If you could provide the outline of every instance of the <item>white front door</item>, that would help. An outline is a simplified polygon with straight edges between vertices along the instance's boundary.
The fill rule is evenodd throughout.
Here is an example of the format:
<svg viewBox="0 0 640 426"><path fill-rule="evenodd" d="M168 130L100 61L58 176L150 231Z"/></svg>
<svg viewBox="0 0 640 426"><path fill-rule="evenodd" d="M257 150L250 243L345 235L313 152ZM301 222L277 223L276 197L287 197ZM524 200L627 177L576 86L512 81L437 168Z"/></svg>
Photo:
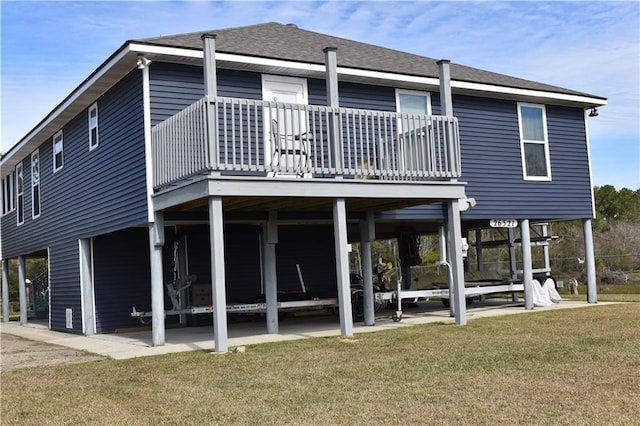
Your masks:
<svg viewBox="0 0 640 426"><path fill-rule="evenodd" d="M264 115L265 164L269 165L273 163L282 164L296 164L300 161L299 154L299 147L293 145L296 137L306 132L306 115L294 110L264 108ZM262 75L262 90L263 100L268 101L308 105L307 79L272 75ZM278 143L292 145L280 148L286 148L278 152Z"/></svg>

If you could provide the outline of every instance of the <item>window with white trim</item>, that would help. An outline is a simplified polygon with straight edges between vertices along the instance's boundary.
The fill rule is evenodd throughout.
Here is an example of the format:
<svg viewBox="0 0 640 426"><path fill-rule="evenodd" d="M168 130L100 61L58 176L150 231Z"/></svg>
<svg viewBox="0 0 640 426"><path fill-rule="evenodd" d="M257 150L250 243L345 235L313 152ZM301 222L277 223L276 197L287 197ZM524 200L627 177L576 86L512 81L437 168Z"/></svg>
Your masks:
<svg viewBox="0 0 640 426"><path fill-rule="evenodd" d="M551 181L551 174L549 152L545 106L536 104L518 103L518 113L521 147L521 153L523 172L524 180Z"/></svg>
<svg viewBox="0 0 640 426"><path fill-rule="evenodd" d="M24 222L24 181L23 166L20 162L16 167L16 194L17 216L17 224L19 225Z"/></svg>
<svg viewBox="0 0 640 426"><path fill-rule="evenodd" d="M15 209L15 171L12 171L5 177L2 180L1 186L2 190L2 215L9 213Z"/></svg>
<svg viewBox="0 0 640 426"><path fill-rule="evenodd" d="M55 172L59 170L63 167L64 163L64 150L63 131L60 131L54 136L53 141L53 171Z"/></svg>
<svg viewBox="0 0 640 426"><path fill-rule="evenodd" d="M40 216L40 172L39 151L37 150L31 154L31 175L32 197L32 218L36 218Z"/></svg>
<svg viewBox="0 0 640 426"><path fill-rule="evenodd" d="M98 107L96 102L88 109L88 118L89 140L89 151L97 147L99 143L98 120Z"/></svg>

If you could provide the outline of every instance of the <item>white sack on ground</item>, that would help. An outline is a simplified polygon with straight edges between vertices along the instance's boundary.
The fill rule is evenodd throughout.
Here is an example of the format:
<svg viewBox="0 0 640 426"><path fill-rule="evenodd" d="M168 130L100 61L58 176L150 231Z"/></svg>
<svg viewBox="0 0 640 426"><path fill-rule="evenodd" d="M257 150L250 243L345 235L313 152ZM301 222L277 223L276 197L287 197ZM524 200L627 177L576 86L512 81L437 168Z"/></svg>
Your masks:
<svg viewBox="0 0 640 426"><path fill-rule="evenodd" d="M546 291L550 298L551 302L558 304L562 299L556 288L554 280L548 277L542 287Z"/></svg>
<svg viewBox="0 0 640 426"><path fill-rule="evenodd" d="M533 291L533 302L534 306L543 307L552 306L552 305L560 302L561 298L555 287L554 281L549 277L542 286L536 278L533 281L532 287Z"/></svg>

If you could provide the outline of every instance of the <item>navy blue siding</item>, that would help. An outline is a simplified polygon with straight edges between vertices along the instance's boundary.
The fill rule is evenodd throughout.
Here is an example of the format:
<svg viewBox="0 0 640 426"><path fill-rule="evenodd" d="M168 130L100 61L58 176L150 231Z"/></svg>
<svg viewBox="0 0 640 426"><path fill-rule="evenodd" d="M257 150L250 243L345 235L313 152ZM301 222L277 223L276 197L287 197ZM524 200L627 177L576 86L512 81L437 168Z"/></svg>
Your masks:
<svg viewBox="0 0 640 426"><path fill-rule="evenodd" d="M226 225L224 230L225 234L225 256L226 294L228 303L251 303L256 301L261 292L260 247L260 228L255 226L231 225ZM209 230L208 226L187 226L185 232L187 236L188 246L189 274L197 274L197 283L211 284L211 272Z"/></svg>
<svg viewBox="0 0 640 426"><path fill-rule="evenodd" d="M459 119L460 129L462 168L461 181L467 182L466 195L477 200L477 206L462 214L463 219L511 218L518 219L567 219L588 218L592 216L591 193L583 109L547 105L546 109L552 180L548 182L528 181L523 178L517 110L517 102L465 96L454 96L454 115ZM443 208L433 205L381 214L380 218L391 219L441 219ZM433 102L436 97L432 96L434 111L439 109L439 102Z"/></svg>
<svg viewBox="0 0 640 426"><path fill-rule="evenodd" d="M462 180L468 182L467 195L476 198L478 205L464 214L464 218L475 219L501 218L532 219L566 219L591 217L591 192L587 157L583 110L574 108L547 106L547 121L552 180L548 182L526 181L523 177L516 102L493 100L470 97L456 97L454 103L454 114L459 118L462 158Z"/></svg>
<svg viewBox="0 0 640 426"><path fill-rule="evenodd" d="M333 296L337 295L335 271L335 253L333 237L333 228L329 226L279 226L278 231L278 243L276 247L278 288L278 292L301 292L301 287L297 271L296 264L300 265L307 292L316 296ZM260 228L251 226L227 225L225 229L226 290L228 303L251 303L259 299L261 292L260 250L259 243ZM198 276L198 283L211 283L210 250L207 226L193 226L186 229L188 244L189 272Z"/></svg>
<svg viewBox="0 0 640 426"><path fill-rule="evenodd" d="M202 68L198 66L190 66L157 62L153 64L150 69L151 116L152 126L168 118L200 99L204 96L204 84ZM262 99L261 74L248 72L219 69L217 73L217 88L218 96L254 99Z"/></svg>
<svg viewBox="0 0 640 426"><path fill-rule="evenodd" d="M50 306L51 312L50 317L51 325L51 329L55 330L64 331L82 332L82 322L81 297L79 271L79 243L75 241L52 245L49 249L50 299ZM72 329L66 328L66 311L69 307L72 311Z"/></svg>
<svg viewBox="0 0 640 426"><path fill-rule="evenodd" d="M30 156L23 161L25 176L25 223L17 227L15 211L2 217L3 256L7 258L42 250L59 242L72 241L77 245L77 239L101 234L147 222L145 174L141 74L136 70L127 76L98 100L100 146L89 152L87 110L82 111L64 127L64 167L54 174L52 168L52 139L44 140L39 149L41 168L41 216L32 221Z"/></svg>
<svg viewBox="0 0 640 426"><path fill-rule="evenodd" d="M336 267L333 226L322 225L318 226L278 226L278 243L276 247L278 287L278 292L301 292L301 286L297 271L296 264L299 264L306 290L310 295L318 297L333 297L337 295Z"/></svg>

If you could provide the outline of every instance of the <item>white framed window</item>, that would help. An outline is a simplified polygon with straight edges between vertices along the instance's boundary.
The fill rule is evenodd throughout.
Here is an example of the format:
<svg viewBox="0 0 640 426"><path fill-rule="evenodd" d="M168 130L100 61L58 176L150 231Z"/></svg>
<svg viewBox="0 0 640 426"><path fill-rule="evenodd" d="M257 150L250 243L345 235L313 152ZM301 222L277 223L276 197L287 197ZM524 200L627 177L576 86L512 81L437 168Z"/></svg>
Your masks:
<svg viewBox="0 0 640 426"><path fill-rule="evenodd" d="M40 176L40 172L39 151L37 150L31 154L31 176L32 198L32 218L34 219L40 216Z"/></svg>
<svg viewBox="0 0 640 426"><path fill-rule="evenodd" d="M16 167L16 195L17 217L17 225L24 223L24 181L23 166L20 162Z"/></svg>
<svg viewBox="0 0 640 426"><path fill-rule="evenodd" d="M89 141L89 150L92 150L98 146L99 142L98 119L98 106L96 102L88 109L88 119Z"/></svg>
<svg viewBox="0 0 640 426"><path fill-rule="evenodd" d="M518 103L518 114L521 148L521 155L524 180L547 181L551 181L551 172L548 141L546 114L546 109L544 105L524 103Z"/></svg>
<svg viewBox="0 0 640 426"><path fill-rule="evenodd" d="M418 91L412 90L396 89L396 111L400 113L420 114L429 115L431 114L431 98L429 92Z"/></svg>
<svg viewBox="0 0 640 426"><path fill-rule="evenodd" d="M15 171L11 171L6 177L2 179L2 215L7 214L15 209L16 194L15 196Z"/></svg>
<svg viewBox="0 0 640 426"><path fill-rule="evenodd" d="M63 131L59 131L53 138L53 171L55 172L59 170L63 167L64 163L64 150Z"/></svg>

